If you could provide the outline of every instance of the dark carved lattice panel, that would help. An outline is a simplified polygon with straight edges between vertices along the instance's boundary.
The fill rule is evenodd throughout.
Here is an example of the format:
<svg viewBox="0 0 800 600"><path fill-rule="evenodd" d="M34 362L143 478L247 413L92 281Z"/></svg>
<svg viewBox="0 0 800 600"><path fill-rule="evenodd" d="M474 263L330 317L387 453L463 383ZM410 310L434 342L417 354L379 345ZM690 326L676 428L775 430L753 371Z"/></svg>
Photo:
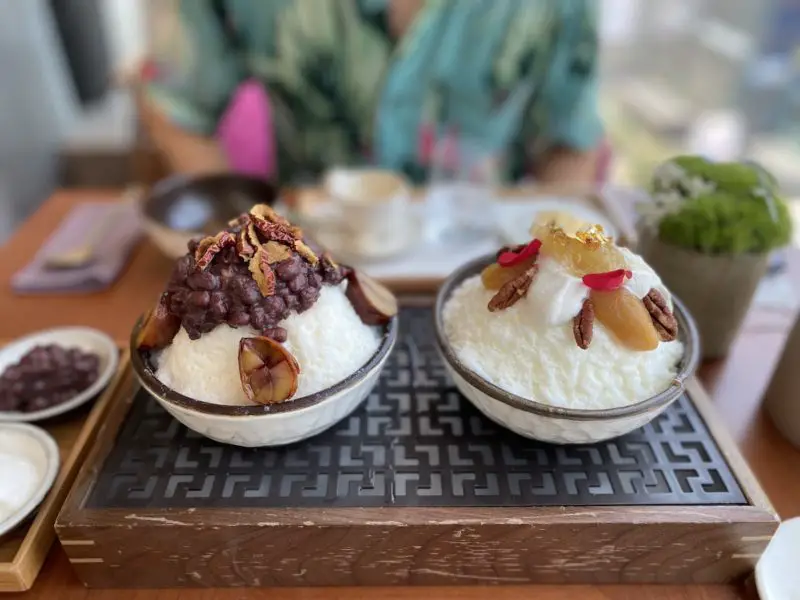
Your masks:
<svg viewBox="0 0 800 600"><path fill-rule="evenodd" d="M683 397L649 425L629 435L608 442L583 446L556 446L531 441L499 428L476 411L448 380L434 345L430 308L411 308L403 310L400 340L378 384L366 404L336 426L311 440L279 449L243 449L210 441L183 427L141 390L90 495L88 506L105 508L232 507L464 506L745 504L745 497L689 397Z"/></svg>

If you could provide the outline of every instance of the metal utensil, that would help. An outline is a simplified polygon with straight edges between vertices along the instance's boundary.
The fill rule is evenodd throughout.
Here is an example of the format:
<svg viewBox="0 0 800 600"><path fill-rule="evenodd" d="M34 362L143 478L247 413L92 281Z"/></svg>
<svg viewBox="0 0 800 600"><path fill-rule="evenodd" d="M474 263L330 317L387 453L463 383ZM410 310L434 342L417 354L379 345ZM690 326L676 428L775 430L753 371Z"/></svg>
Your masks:
<svg viewBox="0 0 800 600"><path fill-rule="evenodd" d="M113 228L114 224L121 214L126 202L124 201L111 210L107 211L103 217L97 220L79 245L67 250L55 253L46 257L44 263L45 269L62 270L83 268L93 263L96 259L97 246L103 241L109 229ZM130 189L124 195L126 200L131 200L139 191L135 189Z"/></svg>

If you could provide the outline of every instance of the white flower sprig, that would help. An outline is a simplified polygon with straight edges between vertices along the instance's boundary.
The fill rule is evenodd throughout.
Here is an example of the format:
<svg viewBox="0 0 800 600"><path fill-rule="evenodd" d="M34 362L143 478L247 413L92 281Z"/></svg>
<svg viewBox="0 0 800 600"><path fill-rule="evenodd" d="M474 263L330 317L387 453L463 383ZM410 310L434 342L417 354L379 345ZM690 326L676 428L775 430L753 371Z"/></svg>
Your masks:
<svg viewBox="0 0 800 600"><path fill-rule="evenodd" d="M686 191L691 199L695 199L712 192L716 191L717 187L714 182L705 180L699 176L691 177L692 178L686 177L679 183Z"/></svg>
<svg viewBox="0 0 800 600"><path fill-rule="evenodd" d="M675 185L683 182L687 175L683 168L671 161L666 161L658 166L654 172L653 178L654 186L660 190L667 190L673 188Z"/></svg>
<svg viewBox="0 0 800 600"><path fill-rule="evenodd" d="M655 192L652 196L652 201L643 203L638 206L638 211L644 222L649 225L656 225L664 217L680 210L681 206L686 200L677 190L668 190L666 191Z"/></svg>

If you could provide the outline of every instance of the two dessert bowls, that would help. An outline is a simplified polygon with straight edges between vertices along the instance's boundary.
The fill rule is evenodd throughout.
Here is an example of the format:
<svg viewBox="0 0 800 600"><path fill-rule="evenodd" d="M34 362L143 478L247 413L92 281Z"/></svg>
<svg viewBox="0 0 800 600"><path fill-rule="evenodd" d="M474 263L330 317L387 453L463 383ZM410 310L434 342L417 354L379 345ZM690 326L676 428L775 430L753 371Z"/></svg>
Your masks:
<svg viewBox="0 0 800 600"><path fill-rule="evenodd" d="M189 245L189 253L179 260L160 303L138 323L131 336L133 367L143 386L170 413L189 428L218 441L245 446L269 446L287 444L316 435L351 413L371 392L398 336L397 301L388 290L359 271L341 265L306 241L301 231L267 207L259 204L218 234ZM644 425L680 396L698 361L697 335L690 318L639 256L615 245L599 228L570 226L553 220L533 226L531 242L467 264L452 275L440 289L435 310L435 336L448 371L459 390L486 416L524 436L555 443L584 443L615 437Z"/></svg>

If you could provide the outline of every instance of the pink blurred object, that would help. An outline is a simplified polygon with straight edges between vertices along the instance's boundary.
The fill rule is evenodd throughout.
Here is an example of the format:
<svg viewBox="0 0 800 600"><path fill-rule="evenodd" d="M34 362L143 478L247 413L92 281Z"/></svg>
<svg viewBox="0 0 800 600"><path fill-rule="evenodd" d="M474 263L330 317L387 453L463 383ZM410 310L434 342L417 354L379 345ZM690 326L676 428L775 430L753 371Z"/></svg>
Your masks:
<svg viewBox="0 0 800 600"><path fill-rule="evenodd" d="M238 87L220 121L216 134L233 170L241 173L270 179L275 175L277 168L276 149L272 116L268 95L258 80L247 80Z"/></svg>
<svg viewBox="0 0 800 600"><path fill-rule="evenodd" d="M601 186L607 183L611 175L611 171L613 159L613 151L608 139L604 139L601 143L598 152L595 177L597 185Z"/></svg>

